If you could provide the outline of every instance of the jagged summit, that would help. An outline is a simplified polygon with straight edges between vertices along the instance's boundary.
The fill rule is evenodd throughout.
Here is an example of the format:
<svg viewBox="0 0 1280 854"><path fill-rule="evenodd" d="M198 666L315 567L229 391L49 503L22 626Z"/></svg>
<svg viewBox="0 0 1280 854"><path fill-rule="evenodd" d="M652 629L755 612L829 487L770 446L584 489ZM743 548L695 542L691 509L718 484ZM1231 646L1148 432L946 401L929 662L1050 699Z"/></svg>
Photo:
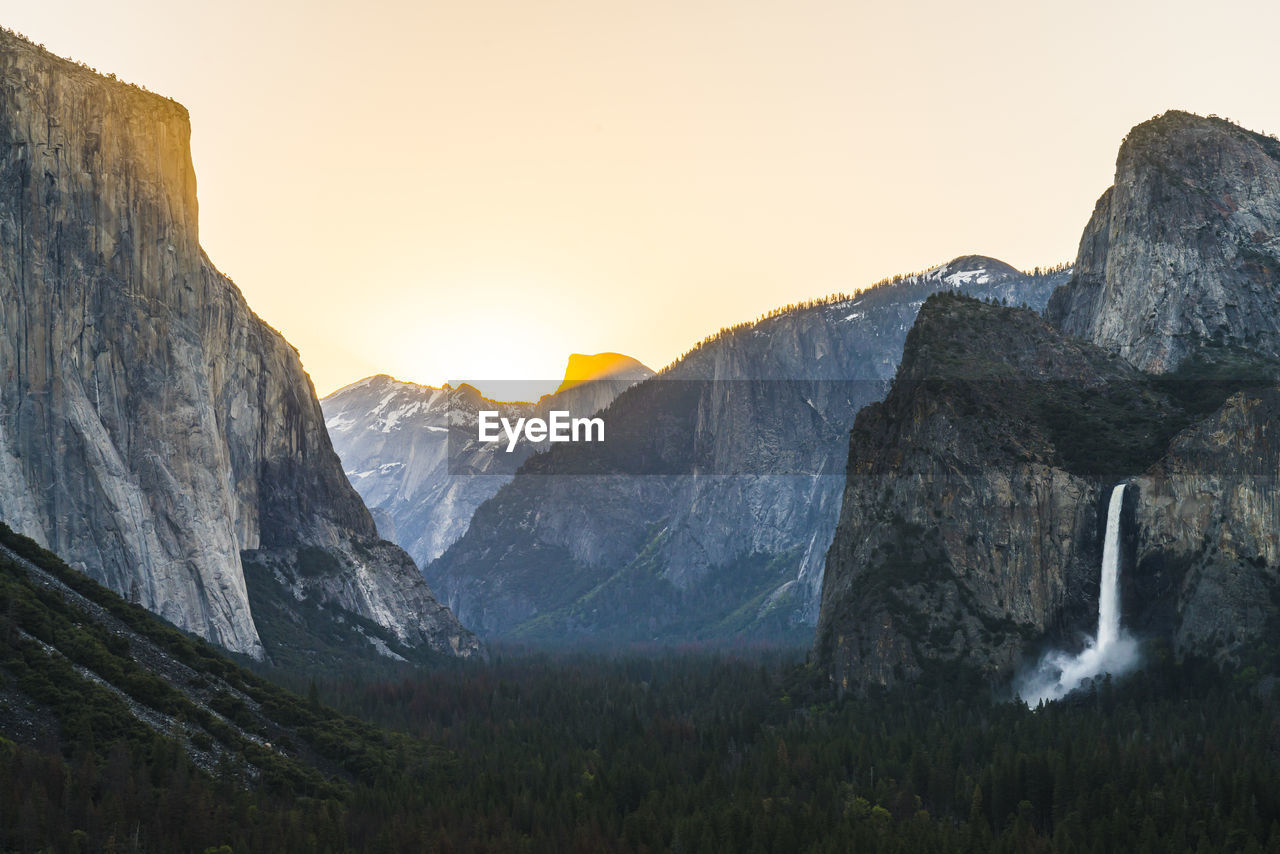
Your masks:
<svg viewBox="0 0 1280 854"><path fill-rule="evenodd" d="M476 442L477 412L490 409L512 419L543 415L554 408L587 417L606 406L626 388L654 374L635 359L614 353L571 357L562 389L535 402L491 400L472 385L464 382L439 388L400 381L384 374L360 380L334 392L322 401L329 433L351 482L373 511L381 534L399 543L424 567L464 532L475 509L503 485L535 447L522 445L514 454L501 451L497 445Z"/></svg>
<svg viewBox="0 0 1280 854"><path fill-rule="evenodd" d="M638 360L615 351L593 354L571 353L568 359L562 382L554 394L558 394L580 385L596 381L615 380L639 381L653 376L654 372ZM385 373L379 373L355 381L332 392L324 397L324 401L348 395L363 389L388 391L413 388L426 393L434 391L459 392L475 400L483 399L483 393L468 382L446 383L439 387L405 381Z"/></svg>
<svg viewBox="0 0 1280 854"><path fill-rule="evenodd" d="M369 376L348 384L326 395L322 400L366 388L372 389L389 386L393 384L401 382L391 375L385 374L377 374Z"/></svg>
<svg viewBox="0 0 1280 854"><path fill-rule="evenodd" d="M1090 340L1146 371L1171 372L1202 342L1246 348L1272 356L1280 355L1280 164L1280 141L1239 127L1223 119L1171 111L1132 128L1119 150L1114 183L1101 197L1081 239L1073 278L1051 298L1046 316L1062 330Z"/></svg>
<svg viewBox="0 0 1280 854"><path fill-rule="evenodd" d="M947 285L954 289L982 288L1003 282L1023 279L1027 275L1007 263L989 256L974 254L959 256L945 263L917 272L897 275L882 280L857 292L854 297L834 303L837 307L858 302L866 297L888 289L899 289L905 286L929 286L930 293L937 289L937 285Z"/></svg>
<svg viewBox="0 0 1280 854"><path fill-rule="evenodd" d="M1143 152L1163 152L1162 156L1185 144L1190 135L1204 134L1236 136L1254 142L1271 149L1273 153L1280 153L1280 141L1271 135L1251 130L1216 115L1203 116L1187 111L1172 109L1134 126L1126 135L1122 143L1117 157L1118 161L1132 160Z"/></svg>

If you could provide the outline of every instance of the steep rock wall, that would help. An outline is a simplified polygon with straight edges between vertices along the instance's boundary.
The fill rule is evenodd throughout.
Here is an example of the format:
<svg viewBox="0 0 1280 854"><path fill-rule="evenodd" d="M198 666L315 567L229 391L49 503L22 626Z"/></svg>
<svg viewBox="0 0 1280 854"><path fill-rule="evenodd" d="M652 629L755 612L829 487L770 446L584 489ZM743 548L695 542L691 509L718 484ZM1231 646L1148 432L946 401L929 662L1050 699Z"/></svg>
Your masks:
<svg viewBox="0 0 1280 854"><path fill-rule="evenodd" d="M1280 142L1221 120L1173 111L1132 128L1119 150L1114 185L1102 195L1082 236L1073 278L1051 298L1046 315L1063 331L1090 340L1146 371L1162 373L1175 369L1201 338L1280 356Z"/></svg>
<svg viewBox="0 0 1280 854"><path fill-rule="evenodd" d="M373 520L345 479L328 439L314 391L293 347L251 312L237 288L214 268L199 246L195 176L189 151L190 126L185 108L170 100L97 75L7 34L0 34L0 378L0 512L14 528L33 537L91 575L177 624L239 652L262 656L241 569L240 551L311 544L328 547L376 536Z"/></svg>

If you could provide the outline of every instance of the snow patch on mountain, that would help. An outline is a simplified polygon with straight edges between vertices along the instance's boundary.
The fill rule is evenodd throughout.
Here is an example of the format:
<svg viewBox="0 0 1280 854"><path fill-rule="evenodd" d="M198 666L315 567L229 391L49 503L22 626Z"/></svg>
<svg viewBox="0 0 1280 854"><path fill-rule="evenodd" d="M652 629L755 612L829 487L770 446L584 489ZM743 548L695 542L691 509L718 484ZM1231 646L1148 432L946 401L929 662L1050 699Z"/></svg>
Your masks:
<svg viewBox="0 0 1280 854"><path fill-rule="evenodd" d="M334 447L349 478L389 537L407 549L421 567L429 563L464 532L475 509L502 486L537 446L522 446L515 454L497 453L498 445L475 441L479 410L494 410L509 420L545 415L551 409L563 409L582 416L592 415L628 386L654 373L634 360L614 354L600 354L619 367L615 374L592 380L567 382L564 390L533 403L489 400L467 383L434 387L399 381L387 375L376 375L346 386L321 401ZM576 355L565 375L579 377L589 374L596 358Z"/></svg>

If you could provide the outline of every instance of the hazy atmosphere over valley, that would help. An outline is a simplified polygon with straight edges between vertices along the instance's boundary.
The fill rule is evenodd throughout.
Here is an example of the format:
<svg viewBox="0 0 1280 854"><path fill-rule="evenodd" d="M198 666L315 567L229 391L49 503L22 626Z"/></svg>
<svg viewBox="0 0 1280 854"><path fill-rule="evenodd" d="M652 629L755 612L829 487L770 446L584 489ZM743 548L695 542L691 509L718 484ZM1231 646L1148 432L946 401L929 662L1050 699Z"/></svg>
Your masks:
<svg viewBox="0 0 1280 854"><path fill-rule="evenodd" d="M139 0L0 7L0 851L1181 852L1280 851L1280 114L1270 94L1272 6L1082 2L1070 10L1013 4L738 3L233 3L203 7Z"/></svg>

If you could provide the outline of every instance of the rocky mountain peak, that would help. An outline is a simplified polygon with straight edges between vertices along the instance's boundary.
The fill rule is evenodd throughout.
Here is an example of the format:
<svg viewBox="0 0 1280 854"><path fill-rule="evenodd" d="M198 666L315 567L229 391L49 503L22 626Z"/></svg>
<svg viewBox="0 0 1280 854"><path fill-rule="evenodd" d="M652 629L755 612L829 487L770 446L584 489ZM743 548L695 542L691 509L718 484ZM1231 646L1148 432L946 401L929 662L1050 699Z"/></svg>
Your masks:
<svg viewBox="0 0 1280 854"><path fill-rule="evenodd" d="M1272 137L1249 130L1217 116L1202 116L1181 110L1170 110L1133 127L1122 141L1117 158L1118 173L1145 157L1155 164L1165 164L1191 172L1201 172L1205 177L1220 173L1213 153L1226 139L1234 139L1245 145L1258 145L1272 157L1280 156L1280 142Z"/></svg>
<svg viewBox="0 0 1280 854"><path fill-rule="evenodd" d="M986 284L1001 278L1021 276L1021 272L1007 263L989 256L973 254L958 257L945 264L930 271L954 284Z"/></svg>
<svg viewBox="0 0 1280 854"><path fill-rule="evenodd" d="M1102 195L1081 240L1073 278L1052 298L1046 315L1062 330L1090 340L1145 370L1164 373L1175 369L1200 342L1208 341L1251 349L1273 356L1280 354L1280 174L1280 141L1244 129L1222 119L1172 111L1133 128L1120 148L1113 186Z"/></svg>
<svg viewBox="0 0 1280 854"><path fill-rule="evenodd" d="M590 355L577 353L570 354L562 383L557 389L557 393L587 382L604 379L624 379L641 380L653 376L654 372L638 360L622 354L613 352L604 352Z"/></svg>
<svg viewBox="0 0 1280 854"><path fill-rule="evenodd" d="M337 391L322 400L328 431L353 485L373 511L380 534L399 542L425 568L465 531L476 508L500 488L531 453L546 447L524 442L514 453L505 453L499 444L477 442L476 413L491 409L512 420L546 416L551 410L567 410L578 416L589 416L607 406L628 387L654 374L635 359L616 353L571 356L562 389L535 402L486 398L475 386L464 382L439 388L399 381L384 375L367 378Z"/></svg>

